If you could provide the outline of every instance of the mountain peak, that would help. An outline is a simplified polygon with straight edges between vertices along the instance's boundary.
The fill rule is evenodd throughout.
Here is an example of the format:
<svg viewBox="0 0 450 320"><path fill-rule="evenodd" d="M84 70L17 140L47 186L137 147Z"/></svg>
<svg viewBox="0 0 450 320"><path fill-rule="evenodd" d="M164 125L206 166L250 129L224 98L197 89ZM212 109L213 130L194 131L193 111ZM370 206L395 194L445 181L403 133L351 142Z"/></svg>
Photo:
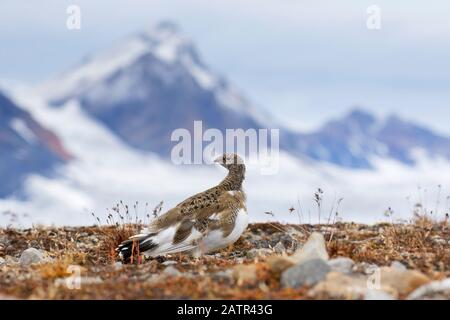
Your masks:
<svg viewBox="0 0 450 320"><path fill-rule="evenodd" d="M73 158L65 148L57 136L51 131L43 126L28 112L23 109L0 91L0 153L2 156L2 160L0 164L0 175L2 178L2 183L0 186L0 198L18 190L27 176L34 173L46 175L52 172L55 165L65 163Z"/></svg>
<svg viewBox="0 0 450 320"><path fill-rule="evenodd" d="M175 22L168 20L164 20L166 21L162 21L156 25L153 29L161 33L179 34L181 31L181 30L178 24L174 23Z"/></svg>
<svg viewBox="0 0 450 320"><path fill-rule="evenodd" d="M371 113L370 112L359 107L357 107L352 110L351 110L346 118L353 121L365 124L369 124L375 122L376 120L375 116Z"/></svg>

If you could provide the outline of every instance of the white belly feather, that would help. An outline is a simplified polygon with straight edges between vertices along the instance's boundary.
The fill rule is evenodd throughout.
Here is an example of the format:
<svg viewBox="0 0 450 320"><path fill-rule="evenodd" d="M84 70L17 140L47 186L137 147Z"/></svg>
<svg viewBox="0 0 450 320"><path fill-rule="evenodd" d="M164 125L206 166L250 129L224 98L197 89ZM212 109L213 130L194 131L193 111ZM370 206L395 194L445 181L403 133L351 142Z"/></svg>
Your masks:
<svg viewBox="0 0 450 320"><path fill-rule="evenodd" d="M203 238L201 233L196 229L194 227L191 234L184 240L177 244L173 244L174 237L179 224L160 231L154 236L141 242L150 241L158 245L154 248L142 254L154 257L159 255L172 254L174 253L195 250L194 255L205 253L222 248L237 241L241 235L246 229L248 225L248 215L245 209L241 209L237 214L233 230L227 237L224 237L223 230L219 229L211 231ZM134 237L135 238L139 238L139 236L145 236L145 234L141 234Z"/></svg>
<svg viewBox="0 0 450 320"><path fill-rule="evenodd" d="M222 248L237 241L242 234L246 229L248 225L248 215L245 209L241 209L237 214L235 222L234 228L230 234L226 237L223 236L223 231L219 229L212 231L203 239L199 247L203 252L207 252Z"/></svg>

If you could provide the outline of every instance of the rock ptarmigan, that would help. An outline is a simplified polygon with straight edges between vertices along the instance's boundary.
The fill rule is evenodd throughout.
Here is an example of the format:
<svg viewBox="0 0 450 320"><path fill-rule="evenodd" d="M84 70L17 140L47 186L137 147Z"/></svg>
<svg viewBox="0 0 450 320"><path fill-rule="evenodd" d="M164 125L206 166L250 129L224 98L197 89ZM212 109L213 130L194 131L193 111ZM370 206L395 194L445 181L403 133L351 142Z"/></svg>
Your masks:
<svg viewBox="0 0 450 320"><path fill-rule="evenodd" d="M237 241L248 225L248 217L246 205L246 195L242 188L242 184L245 177L245 165L240 157L232 152L221 156L214 161L220 164L228 170L228 175L219 185L197 194L187 199L156 219L143 231L120 244L116 250L124 261L128 261L133 254L138 252L147 257L153 257L182 252L190 252L197 256L222 248Z"/></svg>

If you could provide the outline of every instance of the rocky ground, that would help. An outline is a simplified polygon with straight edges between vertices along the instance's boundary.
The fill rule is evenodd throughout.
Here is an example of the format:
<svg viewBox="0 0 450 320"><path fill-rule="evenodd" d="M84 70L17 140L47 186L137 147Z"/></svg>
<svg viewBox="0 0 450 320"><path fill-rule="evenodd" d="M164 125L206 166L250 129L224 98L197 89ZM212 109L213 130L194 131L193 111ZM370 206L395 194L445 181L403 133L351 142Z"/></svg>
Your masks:
<svg viewBox="0 0 450 320"><path fill-rule="evenodd" d="M137 257L132 264L122 264L114 255L114 246L138 227L132 225L116 227L77 227L53 228L39 227L25 230L11 229L0 229L0 299L151 299L155 298L220 299L450 299L450 234L448 222L434 223L423 218L409 224L380 224L371 226L349 223L338 223L330 225L286 225L269 223L252 224L236 244L219 252L197 259L181 254L145 260Z"/></svg>

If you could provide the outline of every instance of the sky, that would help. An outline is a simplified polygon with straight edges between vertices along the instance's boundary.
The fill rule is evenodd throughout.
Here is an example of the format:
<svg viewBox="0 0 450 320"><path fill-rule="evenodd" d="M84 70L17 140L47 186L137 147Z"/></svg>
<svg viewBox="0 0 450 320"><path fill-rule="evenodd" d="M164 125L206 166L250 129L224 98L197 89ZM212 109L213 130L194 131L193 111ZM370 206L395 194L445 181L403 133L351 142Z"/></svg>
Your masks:
<svg viewBox="0 0 450 320"><path fill-rule="evenodd" d="M42 0L33 2L22 0L0 0L0 80L4 83L36 85L81 62L82 57L113 45L128 35L150 27L163 20L173 20L195 41L203 59L211 68L224 75L241 89L250 100L297 130L312 130L331 118L336 118L355 106L366 108L381 116L394 113L428 126L441 133L450 136L450 58L450 2L443 0L430 2L410 0L383 0L313 1L291 0L233 0L219 1L197 0L129 0L125 1L111 0ZM72 3L81 8L81 30L67 30L67 8ZM376 4L381 11L380 17L381 29L367 29L367 8Z"/></svg>

